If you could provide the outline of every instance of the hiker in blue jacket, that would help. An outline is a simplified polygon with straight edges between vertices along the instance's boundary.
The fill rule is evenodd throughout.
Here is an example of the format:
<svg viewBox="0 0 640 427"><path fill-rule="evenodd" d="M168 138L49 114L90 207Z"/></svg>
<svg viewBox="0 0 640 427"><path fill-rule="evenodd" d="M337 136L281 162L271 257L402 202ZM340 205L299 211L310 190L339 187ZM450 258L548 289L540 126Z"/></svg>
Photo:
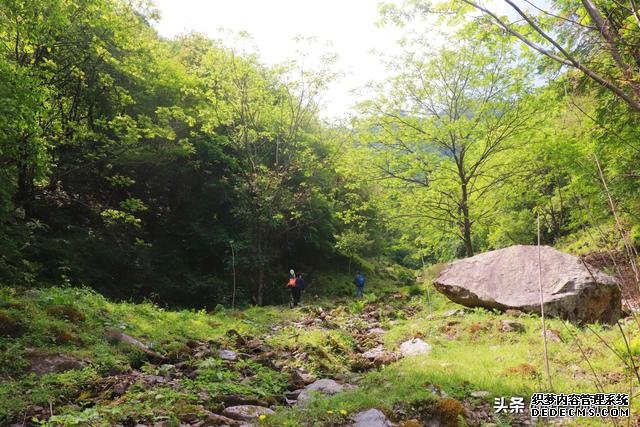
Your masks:
<svg viewBox="0 0 640 427"><path fill-rule="evenodd" d="M356 297L360 297L359 298L363 297L363 291L365 283L365 278L363 274L359 271L358 271L354 279L354 283L356 287Z"/></svg>

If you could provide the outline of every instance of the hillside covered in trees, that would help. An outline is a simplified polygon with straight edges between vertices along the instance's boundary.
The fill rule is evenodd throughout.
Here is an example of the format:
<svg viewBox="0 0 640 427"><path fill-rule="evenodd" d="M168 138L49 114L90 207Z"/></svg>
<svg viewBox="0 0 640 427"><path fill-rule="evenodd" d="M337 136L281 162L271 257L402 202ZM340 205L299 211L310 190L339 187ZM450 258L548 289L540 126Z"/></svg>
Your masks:
<svg viewBox="0 0 640 427"><path fill-rule="evenodd" d="M549 41L531 25L513 29L535 49L527 49L490 15L476 13L463 2L439 5L449 11L439 24L452 28L444 41L432 45L425 34L412 34L403 41L405 56L387 59L396 72L388 81L372 84L372 98L362 103L350 121L337 126L319 120L319 98L336 77L329 54L312 70L295 61L267 68L256 53L238 51L196 33L163 40L150 25L156 18L152 6L116 1L59 1L10 1L2 4L1 105L0 278L11 284L85 284L117 298L154 296L175 306L230 304L235 268L239 301L258 303L279 302L274 295L291 263L318 273L330 265L349 266L352 261L373 269L364 259L384 258L411 268L512 244L535 242L535 216L542 217L544 243L574 246L579 251L634 243L638 221L637 164L639 149L634 137L637 125L635 39L638 30L629 9L613 8L606 24L618 33L609 44L588 15L559 6L562 31ZM382 7L382 16L388 23L438 12L418 3L406 8ZM541 31L556 24L552 17L531 11ZM543 50L568 54L534 55Z"/></svg>
<svg viewBox="0 0 640 427"><path fill-rule="evenodd" d="M181 383L157 398L170 408L191 404L183 413L222 409L214 394L251 395L266 406L292 389L278 366L252 355L239 367L208 358L222 348L249 353L265 343L279 361L306 355L289 367L356 383L366 376L360 390L334 401L348 409L342 414L327 401L313 404L309 409L320 425L344 425L352 412L375 404L399 421L439 416L443 425L455 425L474 402L469 393L491 388L489 396L530 394L542 387L542 371L529 363L543 356L534 343L541 333L532 317L525 318L527 335L490 341L503 319L493 312L444 315L455 306L434 295L430 281L445 262L517 244L537 244L539 221L541 243L581 256L622 281L625 314L631 315L638 302L637 249L640 245L640 12L635 1L528 2L416 1L378 4L381 26L407 28L399 54L381 54L391 76L367 84L351 114L338 120L324 120L322 97L340 78L333 51L320 49L313 39L299 38L300 57L268 66L257 51L246 47L244 33L217 40L195 31L167 39L155 29L160 14L152 2L128 0L2 0L0 7L0 347L2 351L0 425L33 415L41 424L54 415L53 401L76 415L51 421L52 425L152 422L156 413L125 407L126 416L101 403L108 378L133 371ZM588 387L588 372L613 371L618 378L596 378L597 389L636 387L640 348L636 325L628 319L617 325L625 340L596 324L595 336L557 321L557 365L580 366L558 380L566 387ZM436 359L420 369L445 368L407 385L389 383L390 397L369 394L387 379L382 371L363 373L389 364L400 377L408 375L412 363L391 358L378 365L365 364L360 354L377 345L396 347L413 336L425 338L434 336ZM8 398L33 386L26 362L47 348L83 359L78 376L53 376L22 404ZM458 367L447 380L445 349L470 364L473 345L491 354L492 343L505 351L514 344L513 371L490 367L477 383ZM419 406L398 408L396 403L427 383L443 388L454 417L431 400L423 414ZM305 274L308 306L285 314L280 309L289 299L284 287L291 267ZM353 273L363 270L374 293L368 299L351 302ZM300 425L309 414L300 408L263 422L272 425ZM113 342L113 329L131 332L144 342ZM584 351L566 347L582 340L597 355L594 369ZM375 321L388 335L375 339L363 323ZM277 331L306 316L310 323L297 325L289 336ZM244 389L219 386L249 376ZM477 415L466 423L502 421ZM170 329L153 332L153 321ZM76 414L96 406L86 419ZM208 399L192 400L205 388ZM175 425L191 421L173 417ZM249 346L252 335L261 343Z"/></svg>

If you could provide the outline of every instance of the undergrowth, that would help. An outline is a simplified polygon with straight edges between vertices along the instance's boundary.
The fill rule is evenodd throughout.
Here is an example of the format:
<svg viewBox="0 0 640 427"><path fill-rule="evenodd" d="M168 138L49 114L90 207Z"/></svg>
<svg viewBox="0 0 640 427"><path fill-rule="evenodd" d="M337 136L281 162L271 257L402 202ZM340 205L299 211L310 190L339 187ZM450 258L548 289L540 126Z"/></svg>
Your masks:
<svg viewBox="0 0 640 427"><path fill-rule="evenodd" d="M0 319L12 319L0 328L0 424L9 424L33 416L34 408L44 408L31 422L52 425L106 425L163 421L171 424L205 418L207 412L222 410L220 396L243 396L278 405L277 413L259 422L271 426L326 425L345 423L356 411L376 407L390 416L428 417L447 407L453 414L458 402L490 405L496 397L522 396L528 399L533 392L547 391L540 319L535 315L510 316L482 309L462 309L424 285L392 286L376 288L362 299L307 300L302 308L291 310L280 307L253 307L245 310L171 311L152 304L113 303L89 289L51 288L44 290L18 290L0 287ZM630 369L594 333L620 352L627 347L616 327L598 325L582 328L551 318L546 324L557 338L548 344L554 393L597 392L629 392L630 381L635 381ZM370 345L360 336L370 327L373 319L387 332L380 336L386 350L397 351L401 343L412 338L422 338L434 348L429 355L404 358L369 371L353 372L351 367L362 348ZM306 407L281 407L283 396L291 389L289 371L297 367L318 377L331 377L358 386L334 396L312 399ZM215 352L201 358L193 356L195 345L239 350L238 340L260 339L281 361L242 358L232 363L220 359ZM59 373L37 374L29 370L33 359L51 354L62 354L84 361L83 367ZM171 359L163 362L150 360L147 354L129 345L110 342L105 331L117 329L147 344L151 350ZM621 323L633 355L639 354L638 324L626 319ZM500 323L508 319L524 325L524 332L500 332ZM110 380L129 375L132 379L129 387L115 394ZM171 379L180 387L170 387L167 382L146 383L132 373ZM175 361L179 360L192 376L175 375ZM487 391L486 397L476 398L471 394L478 391ZM632 411L640 409L636 398L632 403ZM576 424L598 425L585 419ZM447 397L449 403L437 403Z"/></svg>

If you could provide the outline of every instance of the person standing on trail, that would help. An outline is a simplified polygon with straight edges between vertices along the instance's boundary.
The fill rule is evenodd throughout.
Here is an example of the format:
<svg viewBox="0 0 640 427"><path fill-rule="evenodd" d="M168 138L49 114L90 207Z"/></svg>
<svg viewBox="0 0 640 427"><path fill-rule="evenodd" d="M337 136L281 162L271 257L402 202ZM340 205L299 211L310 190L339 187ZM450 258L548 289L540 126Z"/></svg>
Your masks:
<svg viewBox="0 0 640 427"><path fill-rule="evenodd" d="M304 291L305 283L302 273L298 273L298 274L295 281L295 286L292 290L294 307L297 306L300 302L302 294L303 289Z"/></svg>
<svg viewBox="0 0 640 427"><path fill-rule="evenodd" d="M290 277L287 283L286 288L289 290L290 294L290 308L293 308L296 304L297 306L296 299L296 287L297 279L295 276L294 271L292 268L290 271ZM298 301L299 299L299 293L298 295Z"/></svg>
<svg viewBox="0 0 640 427"><path fill-rule="evenodd" d="M354 283L356 287L356 297L360 297L359 298L363 297L363 293L365 282L365 278L363 274L359 271L358 271L354 279Z"/></svg>

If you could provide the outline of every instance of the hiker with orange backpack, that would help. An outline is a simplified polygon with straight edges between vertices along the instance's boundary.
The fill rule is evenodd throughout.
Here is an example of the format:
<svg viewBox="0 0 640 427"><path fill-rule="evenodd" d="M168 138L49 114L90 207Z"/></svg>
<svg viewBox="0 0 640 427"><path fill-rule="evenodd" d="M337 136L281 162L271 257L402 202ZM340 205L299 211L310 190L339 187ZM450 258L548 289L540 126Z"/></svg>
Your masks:
<svg viewBox="0 0 640 427"><path fill-rule="evenodd" d="M296 278L295 274L290 277L288 284L287 282L287 287L290 291L291 296L290 303L290 308L297 307L300 302L302 291L304 288L304 280L301 273L298 273Z"/></svg>
<svg viewBox="0 0 640 427"><path fill-rule="evenodd" d="M289 305L291 309L295 306L295 302L294 291L296 287L296 276L293 268L291 268L289 272L290 273L290 277L287 283L286 288L289 290L290 294L290 300Z"/></svg>

